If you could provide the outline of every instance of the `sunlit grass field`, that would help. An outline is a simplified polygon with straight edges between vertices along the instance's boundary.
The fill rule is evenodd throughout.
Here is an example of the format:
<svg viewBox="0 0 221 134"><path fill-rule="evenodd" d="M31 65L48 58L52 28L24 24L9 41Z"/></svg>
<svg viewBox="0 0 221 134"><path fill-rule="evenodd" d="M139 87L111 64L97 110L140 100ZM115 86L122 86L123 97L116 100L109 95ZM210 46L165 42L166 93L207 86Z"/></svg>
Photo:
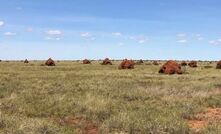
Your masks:
<svg viewBox="0 0 221 134"><path fill-rule="evenodd" d="M114 65L101 66L99 61L93 61L91 65L84 65L76 61L63 61L57 62L55 67L40 66L45 62L41 61L30 61L29 65L22 62L9 62L0 62L0 133L5 134L73 134L90 133L84 129L89 122L97 127L97 133L102 134L165 134L182 134L195 133L189 127L186 120L194 118L196 114L204 111L209 107L221 107L221 70L215 69L215 63L210 64L206 62L200 62L198 68L191 68L187 67L184 75L168 75L158 74L159 66L150 65L148 60L142 65L136 65L134 70L118 70L119 61L112 62ZM221 124L217 122L213 122L206 127L199 133L216 134L221 133ZM76 117L85 119L85 121L58 123L66 118L78 118Z"/></svg>

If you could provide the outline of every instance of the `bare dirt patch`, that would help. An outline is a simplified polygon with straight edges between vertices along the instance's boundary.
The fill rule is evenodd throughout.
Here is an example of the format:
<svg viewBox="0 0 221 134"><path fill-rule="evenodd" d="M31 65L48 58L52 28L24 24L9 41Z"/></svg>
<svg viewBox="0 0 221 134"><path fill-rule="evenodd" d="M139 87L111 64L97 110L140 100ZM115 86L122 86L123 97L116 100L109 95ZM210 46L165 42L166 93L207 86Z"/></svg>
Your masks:
<svg viewBox="0 0 221 134"><path fill-rule="evenodd" d="M221 122L221 108L208 108L205 112L201 113L200 112L197 116L196 114L196 119L189 119L187 122L189 126L192 130L196 132L200 132L203 128L207 127L208 125L213 123L216 122Z"/></svg>
<svg viewBox="0 0 221 134"><path fill-rule="evenodd" d="M202 129L207 125L207 122L206 121L194 120L189 120L188 122L188 126L193 130L197 132L198 132Z"/></svg>
<svg viewBox="0 0 221 134"><path fill-rule="evenodd" d="M57 123L62 126L67 126L65 125L79 128L81 128L81 133L84 134L98 134L98 129L97 125L92 122L87 120L82 117L78 117L66 116L68 117L58 118L53 118L53 120Z"/></svg>

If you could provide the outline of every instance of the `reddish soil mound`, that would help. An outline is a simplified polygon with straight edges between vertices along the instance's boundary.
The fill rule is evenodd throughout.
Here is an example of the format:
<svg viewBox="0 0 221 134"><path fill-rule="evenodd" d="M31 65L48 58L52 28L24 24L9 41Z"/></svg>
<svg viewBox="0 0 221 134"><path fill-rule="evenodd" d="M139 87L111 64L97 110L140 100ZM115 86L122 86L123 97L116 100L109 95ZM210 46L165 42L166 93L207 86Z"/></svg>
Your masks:
<svg viewBox="0 0 221 134"><path fill-rule="evenodd" d="M191 61L188 65L193 68L197 67L197 62L195 61Z"/></svg>
<svg viewBox="0 0 221 134"><path fill-rule="evenodd" d="M91 64L91 61L87 60L89 59L84 59L86 60L83 60L83 64Z"/></svg>
<svg viewBox="0 0 221 134"><path fill-rule="evenodd" d="M118 68L121 69L134 69L135 62L132 60L130 60L124 59L121 63Z"/></svg>
<svg viewBox="0 0 221 134"><path fill-rule="evenodd" d="M77 127L81 128L81 133L86 134L98 134L98 127L93 123L84 119L85 118L80 117L76 117L68 116L69 117L60 118L52 119L56 121L55 122L62 126L68 125L69 126L73 127Z"/></svg>
<svg viewBox="0 0 221 134"><path fill-rule="evenodd" d="M169 61L168 61L160 68L159 73L170 74L182 74L181 66L176 62L171 60Z"/></svg>
<svg viewBox="0 0 221 134"><path fill-rule="evenodd" d="M221 108L208 108L206 112L201 113L197 115L196 114L196 119L194 120L189 120L187 121L189 126L193 131L198 132L199 132L205 127L209 124L215 122L220 122L221 124Z"/></svg>
<svg viewBox="0 0 221 134"><path fill-rule="evenodd" d="M110 59L109 58L105 58L107 59L103 60L102 65L112 65L112 63Z"/></svg>
<svg viewBox="0 0 221 134"><path fill-rule="evenodd" d="M55 66L55 62L50 58L45 62L45 65L50 66Z"/></svg>
<svg viewBox="0 0 221 134"><path fill-rule="evenodd" d="M154 60L153 65L159 65L159 64L156 60L155 62Z"/></svg>
<svg viewBox="0 0 221 134"><path fill-rule="evenodd" d="M217 64L216 69L221 69L221 62L220 60Z"/></svg>
<svg viewBox="0 0 221 134"><path fill-rule="evenodd" d="M180 65L183 66L187 66L187 64L184 60L183 63L182 61Z"/></svg>
<svg viewBox="0 0 221 134"><path fill-rule="evenodd" d="M30 62L26 59L25 59L24 63L26 63L26 64Z"/></svg>

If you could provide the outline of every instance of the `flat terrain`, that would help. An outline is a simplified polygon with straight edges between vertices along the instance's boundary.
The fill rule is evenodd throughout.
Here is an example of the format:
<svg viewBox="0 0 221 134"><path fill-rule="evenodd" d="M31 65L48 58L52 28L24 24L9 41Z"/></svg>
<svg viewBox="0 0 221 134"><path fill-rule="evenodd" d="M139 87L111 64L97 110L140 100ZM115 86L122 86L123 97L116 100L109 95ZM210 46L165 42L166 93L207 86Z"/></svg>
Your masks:
<svg viewBox="0 0 221 134"><path fill-rule="evenodd" d="M28 65L21 62L13 62L0 62L0 133L5 134L79 134L83 133L88 134L94 134L98 133L105 134L125 134L129 133L134 134L163 134L168 133L173 134L200 133L217 134L221 132L221 125L219 117L213 118L211 114L204 116L208 110L217 110L216 117L221 113L218 111L221 106L221 70L215 70L215 63L210 64L205 62L199 63L199 68L186 68L186 73L182 75L168 75L158 74L159 66L149 65L147 60L143 65L136 65L134 70L117 70L119 62L113 62L114 65L101 66L98 61L93 61L91 65L84 65L79 62L64 61L56 62L57 66L51 67L41 66L42 62L35 62L31 61ZM194 121L199 123L203 121L203 126L195 126Z"/></svg>

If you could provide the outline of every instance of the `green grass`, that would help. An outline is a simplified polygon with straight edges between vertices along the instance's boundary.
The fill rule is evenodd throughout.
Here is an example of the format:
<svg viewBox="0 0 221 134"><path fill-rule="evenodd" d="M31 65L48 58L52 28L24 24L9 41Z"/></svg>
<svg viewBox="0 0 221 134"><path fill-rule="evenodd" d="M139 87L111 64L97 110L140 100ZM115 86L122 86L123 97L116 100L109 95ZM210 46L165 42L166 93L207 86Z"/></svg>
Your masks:
<svg viewBox="0 0 221 134"><path fill-rule="evenodd" d="M112 134L119 133L143 134L144 133L163 134L167 133L172 134L179 134L192 133L187 124L184 118L192 118L196 114L204 110L208 107L221 107L221 70L215 70L215 64L209 65L214 68L204 68L208 65L202 62L198 68L187 68L185 75L166 75L158 74L159 66L145 65L137 65L134 70L117 70L119 62L114 62L113 66L102 66L95 60L92 65L84 65L79 62L60 62L54 67L39 66L44 62L32 62L26 65L21 62L0 62L0 133L5 134L65 134L80 133L81 127L75 127L66 125L62 126L51 119L53 117L65 117L69 116L78 117L82 117L97 125L99 129L99 133L104 134L108 133ZM201 133L213 133L220 132L221 128L220 124L212 124Z"/></svg>

